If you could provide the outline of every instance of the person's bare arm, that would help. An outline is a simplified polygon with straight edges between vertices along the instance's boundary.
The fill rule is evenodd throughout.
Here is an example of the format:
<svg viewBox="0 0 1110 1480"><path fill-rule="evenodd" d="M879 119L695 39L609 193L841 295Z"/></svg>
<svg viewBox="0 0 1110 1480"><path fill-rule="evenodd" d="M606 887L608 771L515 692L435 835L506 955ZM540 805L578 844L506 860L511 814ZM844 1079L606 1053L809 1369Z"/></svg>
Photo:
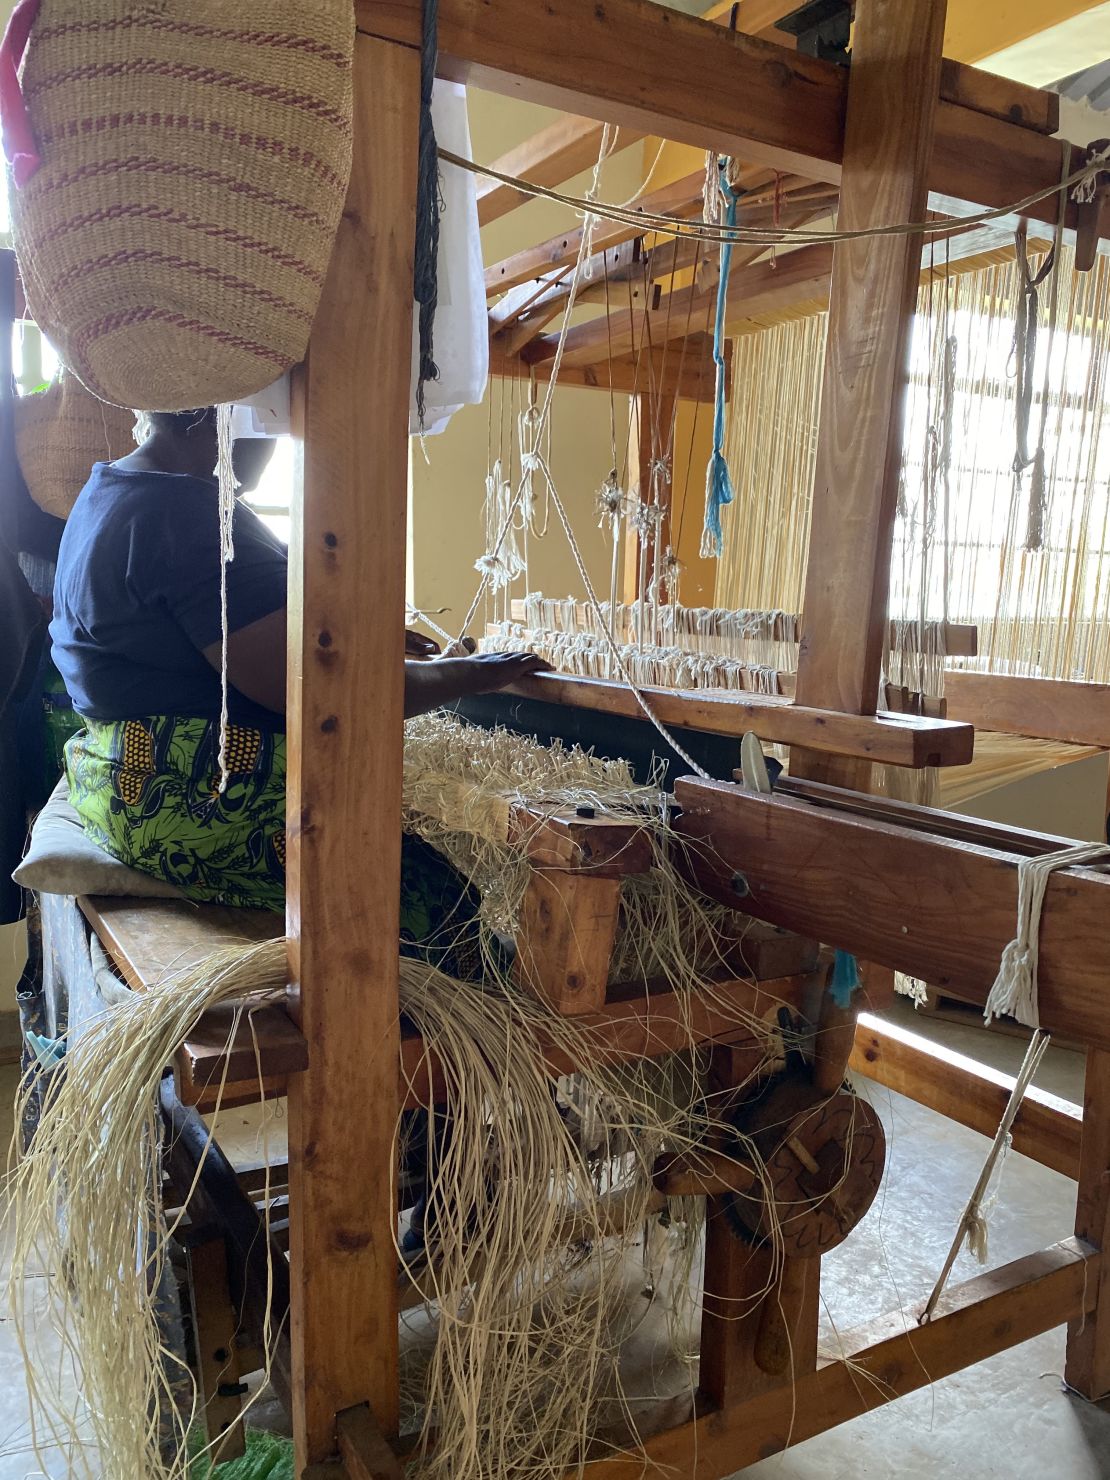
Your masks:
<svg viewBox="0 0 1110 1480"><path fill-rule="evenodd" d="M228 638L228 681L235 689L256 704L280 714L286 712L286 643L287 611L283 608L230 634ZM204 656L219 673L221 666L221 643L217 642L203 649Z"/></svg>
<svg viewBox="0 0 1110 1480"><path fill-rule="evenodd" d="M548 665L533 654L484 654L467 657L405 661L405 718L422 713L471 695L496 691L536 672L548 671ZM283 609L228 635L228 678L231 685L248 699L279 714L286 712L286 613ZM221 666L221 644L217 642L206 647L203 654L218 672Z"/></svg>

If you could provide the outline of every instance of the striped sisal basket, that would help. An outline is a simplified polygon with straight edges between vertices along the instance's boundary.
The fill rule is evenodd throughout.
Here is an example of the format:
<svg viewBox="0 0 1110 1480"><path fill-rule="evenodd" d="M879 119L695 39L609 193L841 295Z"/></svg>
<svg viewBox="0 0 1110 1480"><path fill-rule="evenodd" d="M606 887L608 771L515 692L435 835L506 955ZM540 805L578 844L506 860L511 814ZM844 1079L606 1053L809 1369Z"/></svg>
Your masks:
<svg viewBox="0 0 1110 1480"><path fill-rule="evenodd" d="M88 392L72 375L64 374L45 390L15 400L13 407L16 452L21 471L33 500L47 513L63 519L67 517L95 462L112 460L134 450L134 415L131 411L102 402Z"/></svg>
<svg viewBox="0 0 1110 1480"><path fill-rule="evenodd" d="M3 118L13 170L12 215L17 254L31 312L66 364L97 396L130 408L174 410L236 400L264 388L304 355L344 201L351 163L353 0L164 0L23 0L4 43L10 60L17 61L23 32L30 31L22 80L23 113L13 121L10 102Z"/></svg>

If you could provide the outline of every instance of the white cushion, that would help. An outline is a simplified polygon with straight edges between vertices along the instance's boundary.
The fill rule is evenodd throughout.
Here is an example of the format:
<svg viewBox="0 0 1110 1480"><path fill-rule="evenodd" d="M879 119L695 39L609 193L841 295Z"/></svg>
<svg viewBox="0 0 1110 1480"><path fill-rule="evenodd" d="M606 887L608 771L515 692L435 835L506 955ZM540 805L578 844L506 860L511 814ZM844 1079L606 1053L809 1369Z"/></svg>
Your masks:
<svg viewBox="0 0 1110 1480"><path fill-rule="evenodd" d="M69 800L67 782L63 777L34 822L26 854L12 878L23 887L37 892L65 895L96 895L182 898L181 892L168 882L128 867L104 851L85 834L79 816Z"/></svg>

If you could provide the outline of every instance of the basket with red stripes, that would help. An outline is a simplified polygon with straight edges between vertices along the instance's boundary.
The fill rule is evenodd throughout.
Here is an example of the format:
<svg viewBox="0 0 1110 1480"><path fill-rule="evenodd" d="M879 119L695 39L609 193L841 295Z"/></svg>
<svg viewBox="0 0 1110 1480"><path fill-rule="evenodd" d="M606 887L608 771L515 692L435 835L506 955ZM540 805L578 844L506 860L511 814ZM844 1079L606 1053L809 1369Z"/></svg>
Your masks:
<svg viewBox="0 0 1110 1480"><path fill-rule="evenodd" d="M20 0L0 50L0 105L10 171L13 235L30 311L69 369L99 398L135 409L174 410L239 399L262 389L303 357L338 226L351 165L353 4L345 0L152 0L143 4L104 0Z"/></svg>

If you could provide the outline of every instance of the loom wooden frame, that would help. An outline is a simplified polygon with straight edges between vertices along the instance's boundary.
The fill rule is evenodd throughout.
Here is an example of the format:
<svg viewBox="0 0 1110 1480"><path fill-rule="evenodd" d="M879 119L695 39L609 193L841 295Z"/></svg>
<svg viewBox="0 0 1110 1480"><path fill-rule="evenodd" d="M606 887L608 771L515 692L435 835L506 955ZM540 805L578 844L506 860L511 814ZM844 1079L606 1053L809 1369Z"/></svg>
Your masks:
<svg viewBox="0 0 1110 1480"><path fill-rule="evenodd" d="M413 238L420 0L356 0L356 170L298 398L303 434L303 491L295 509L290 616L289 936L292 1014L308 1044L308 1066L290 1080L292 1375L298 1468L311 1475L383 1476L396 1470L381 1436L397 1433L396 1256L376 1189L390 1184L398 1041L396 961L401 702L399 645L365 643L366 630L401 635L405 547L404 501ZM853 189L856 144L844 137L845 89L851 106L856 81L766 42L742 38L636 0L554 0L539 8L524 0L440 0L440 74L604 118L828 181ZM887 1321L859 1336L855 1358L884 1378L884 1392L855 1380L843 1362L804 1361L796 1386L763 1380L746 1400L716 1404L704 1395L691 1422L647 1441L643 1455L590 1464L592 1480L625 1480L653 1459L701 1476L719 1476L938 1376L1071 1319L1069 1379L1093 1396L1110 1385L1109 1272L1100 1255L1110 1206L1110 1053L1090 1053L1079 1174L1078 1238L951 1290L932 1324L913 1332ZM946 100L938 104L930 182L944 194L994 206L1058 178L1059 150L1037 131ZM852 609L869 629L880 630L886 611L867 610L883 592L868 581ZM835 696L836 681L817 702L837 725L863 706ZM889 5L871 0L857 24L890 34ZM755 1371L739 1351L725 1388L730 1396ZM896 345L907 311L894 300L884 311ZM939 73L939 42L925 41L918 62ZM835 760L827 775L843 784L854 762ZM395 283L397 291L371 301L366 284ZM817 693L819 672L803 653L807 689ZM833 292L847 307L852 295L834 272ZM926 123L914 147L921 157L933 141ZM372 878L354 864L358 858L375 859ZM370 467L380 496L366 497Z"/></svg>

